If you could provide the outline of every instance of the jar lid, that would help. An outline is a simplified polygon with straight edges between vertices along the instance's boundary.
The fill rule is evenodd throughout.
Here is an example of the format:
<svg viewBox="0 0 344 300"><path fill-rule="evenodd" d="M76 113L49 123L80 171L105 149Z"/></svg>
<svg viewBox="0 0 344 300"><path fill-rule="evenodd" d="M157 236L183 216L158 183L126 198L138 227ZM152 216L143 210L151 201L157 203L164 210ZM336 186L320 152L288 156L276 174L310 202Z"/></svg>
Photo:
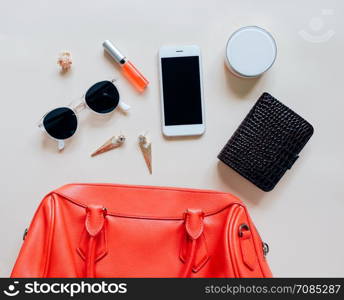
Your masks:
<svg viewBox="0 0 344 300"><path fill-rule="evenodd" d="M271 34L262 28L255 26L247 26L249 27L244 27L238 30L231 35L227 43L226 52L227 63L230 69L239 76L248 77L257 77L269 69L273 64L276 58L277 53L277 49L275 41Z"/></svg>

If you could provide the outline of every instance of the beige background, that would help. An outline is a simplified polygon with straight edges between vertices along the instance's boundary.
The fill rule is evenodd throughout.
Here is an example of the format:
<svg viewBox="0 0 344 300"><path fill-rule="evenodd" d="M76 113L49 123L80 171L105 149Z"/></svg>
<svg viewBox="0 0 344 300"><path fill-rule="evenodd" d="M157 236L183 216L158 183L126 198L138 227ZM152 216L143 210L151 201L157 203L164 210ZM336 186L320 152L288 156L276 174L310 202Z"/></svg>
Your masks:
<svg viewBox="0 0 344 300"><path fill-rule="evenodd" d="M37 1L2 0L0 10L1 148L0 253L0 276L8 276L20 248L23 230L27 227L40 200L50 190L69 182L106 182L218 189L236 194L248 205L253 218L263 237L270 245L271 251L268 257L275 276L344 276L344 245L342 232L344 223L343 157L343 85L344 1L325 1L211 0L138 1L82 0ZM315 126L315 134L292 169L286 175L275 190L269 193L262 192L217 160L217 154L263 91L269 92L303 116ZM161 133L157 54L159 47L167 44L197 44L202 48L203 60L207 131L203 137L165 140ZM128 116L115 112L111 117L101 118L85 110L80 116L80 130L62 153L58 153L54 143L43 136L36 126L38 120L48 110L68 103L79 96L94 82L118 77L118 86L123 99L133 107ZM272 69L257 81L234 78L224 66L224 48L228 37L234 30L247 25L257 25L268 29L275 36L278 47L278 57ZM152 83L143 95L138 94L103 53L101 42L110 38L138 67ZM90 152L111 136L122 132L128 139L125 147L95 158L89 158ZM137 136L147 130L153 143L153 175L149 175L137 144ZM58 53L63 50L71 50L73 57L73 69L67 74L61 75L56 64ZM300 33L301 29L314 37L320 37L320 43L314 43Z"/></svg>

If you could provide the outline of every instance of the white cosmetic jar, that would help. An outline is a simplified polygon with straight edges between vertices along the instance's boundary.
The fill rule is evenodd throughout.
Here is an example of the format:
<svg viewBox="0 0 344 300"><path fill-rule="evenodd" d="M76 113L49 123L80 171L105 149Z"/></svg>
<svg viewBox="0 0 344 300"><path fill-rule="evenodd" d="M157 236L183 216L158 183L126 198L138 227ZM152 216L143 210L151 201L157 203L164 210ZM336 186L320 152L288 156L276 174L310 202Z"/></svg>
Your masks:
<svg viewBox="0 0 344 300"><path fill-rule="evenodd" d="M272 66L276 58L277 52L277 48L276 43L272 35L264 29L256 26L248 26L239 29L232 34L229 39L226 46L226 62L228 67L235 75L246 78L252 78L260 76Z"/></svg>

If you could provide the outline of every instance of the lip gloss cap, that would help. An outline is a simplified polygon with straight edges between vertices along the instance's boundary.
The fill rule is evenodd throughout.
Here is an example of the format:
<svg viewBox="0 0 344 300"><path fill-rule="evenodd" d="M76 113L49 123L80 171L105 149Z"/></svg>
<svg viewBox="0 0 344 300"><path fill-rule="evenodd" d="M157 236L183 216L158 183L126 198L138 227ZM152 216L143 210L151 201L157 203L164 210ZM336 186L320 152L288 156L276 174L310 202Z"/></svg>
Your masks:
<svg viewBox="0 0 344 300"><path fill-rule="evenodd" d="M111 41L107 40L106 39L103 43L103 46L105 50L117 63L122 64L125 62L125 58L126 58L119 50L119 49L115 47Z"/></svg>

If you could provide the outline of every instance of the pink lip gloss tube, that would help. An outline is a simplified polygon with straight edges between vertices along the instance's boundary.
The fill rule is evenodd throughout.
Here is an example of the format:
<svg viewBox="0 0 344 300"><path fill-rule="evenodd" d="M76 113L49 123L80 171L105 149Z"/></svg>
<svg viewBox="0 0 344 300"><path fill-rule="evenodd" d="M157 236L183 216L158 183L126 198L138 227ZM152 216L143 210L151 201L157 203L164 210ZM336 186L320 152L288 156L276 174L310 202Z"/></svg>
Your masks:
<svg viewBox="0 0 344 300"><path fill-rule="evenodd" d="M107 40L103 42L103 46L107 53L121 66L123 74L134 86L138 91L143 92L147 86L148 86L149 82L138 70L109 40Z"/></svg>

